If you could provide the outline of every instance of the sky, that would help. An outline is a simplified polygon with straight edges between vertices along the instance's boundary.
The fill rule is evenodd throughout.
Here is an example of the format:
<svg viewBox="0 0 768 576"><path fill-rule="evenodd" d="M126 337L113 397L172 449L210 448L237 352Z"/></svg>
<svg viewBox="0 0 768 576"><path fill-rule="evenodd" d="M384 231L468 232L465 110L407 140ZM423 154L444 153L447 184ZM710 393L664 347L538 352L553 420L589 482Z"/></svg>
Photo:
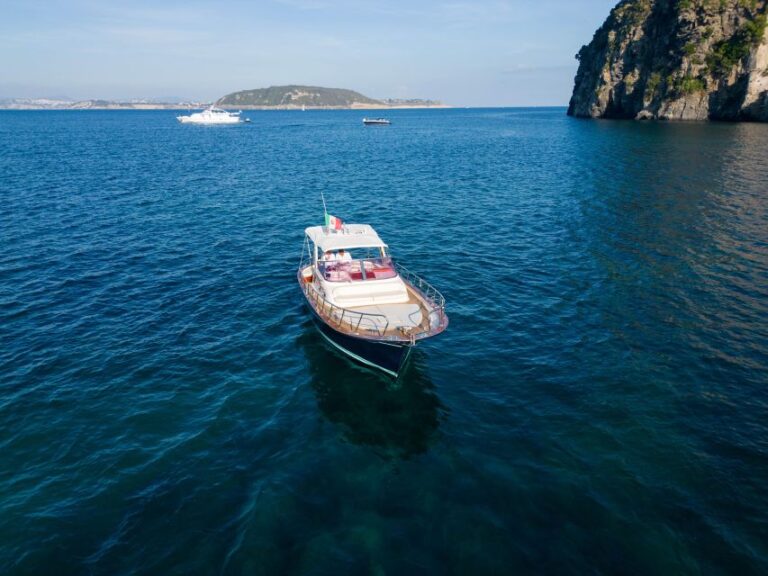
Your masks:
<svg viewBox="0 0 768 576"><path fill-rule="evenodd" d="M408 0L222 0L218 2L143 0L124 2L101 0L2 0L0 26L0 98L57 98L90 99L181 98L208 102L234 91L286 84L300 84L352 89L374 98L427 98L458 106L543 106L568 104L577 65L574 54L587 43L618 0L482 0L470 1Z"/></svg>

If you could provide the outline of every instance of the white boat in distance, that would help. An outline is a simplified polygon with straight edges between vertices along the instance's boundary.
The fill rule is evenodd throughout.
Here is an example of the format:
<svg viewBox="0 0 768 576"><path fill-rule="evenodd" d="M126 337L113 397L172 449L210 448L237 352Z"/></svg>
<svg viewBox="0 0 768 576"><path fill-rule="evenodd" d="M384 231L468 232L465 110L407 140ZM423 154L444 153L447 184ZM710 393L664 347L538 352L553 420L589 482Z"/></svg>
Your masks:
<svg viewBox="0 0 768 576"><path fill-rule="evenodd" d="M177 116L177 120L182 123L203 124L235 124L243 121L240 116L241 112L231 112L212 106L211 106L201 112L191 114L187 116Z"/></svg>
<svg viewBox="0 0 768 576"><path fill-rule="evenodd" d="M391 121L387 119L383 118L363 118L363 124L368 125L390 125Z"/></svg>

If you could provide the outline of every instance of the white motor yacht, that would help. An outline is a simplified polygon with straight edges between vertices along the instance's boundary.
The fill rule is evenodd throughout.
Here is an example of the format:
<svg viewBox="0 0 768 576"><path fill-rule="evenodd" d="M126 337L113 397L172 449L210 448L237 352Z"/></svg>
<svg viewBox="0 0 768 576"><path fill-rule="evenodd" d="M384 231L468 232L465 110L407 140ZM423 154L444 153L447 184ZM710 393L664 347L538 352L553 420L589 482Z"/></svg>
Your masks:
<svg viewBox="0 0 768 576"><path fill-rule="evenodd" d="M195 113L185 116L177 116L177 120L182 123L203 124L236 124L243 121L240 116L241 112L231 112L212 106L201 112Z"/></svg>
<svg viewBox="0 0 768 576"><path fill-rule="evenodd" d="M403 369L412 349L418 341L432 337L444 331L448 324L444 299L438 291L425 281L392 260L386 245L370 225L348 224L335 229L331 226L316 226L305 229L305 250L298 272L298 280L320 334L335 347L361 363L378 368L395 377Z"/></svg>

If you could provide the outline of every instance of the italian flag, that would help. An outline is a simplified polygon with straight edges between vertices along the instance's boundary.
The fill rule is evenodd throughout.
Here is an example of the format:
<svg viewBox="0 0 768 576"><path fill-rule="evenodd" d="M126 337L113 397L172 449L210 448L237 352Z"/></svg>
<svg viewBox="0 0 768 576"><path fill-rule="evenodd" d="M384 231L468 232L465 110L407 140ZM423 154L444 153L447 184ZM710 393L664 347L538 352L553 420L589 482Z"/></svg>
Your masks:
<svg viewBox="0 0 768 576"><path fill-rule="evenodd" d="M327 228L337 230L341 230L343 223L341 219L335 216L325 213L325 224Z"/></svg>

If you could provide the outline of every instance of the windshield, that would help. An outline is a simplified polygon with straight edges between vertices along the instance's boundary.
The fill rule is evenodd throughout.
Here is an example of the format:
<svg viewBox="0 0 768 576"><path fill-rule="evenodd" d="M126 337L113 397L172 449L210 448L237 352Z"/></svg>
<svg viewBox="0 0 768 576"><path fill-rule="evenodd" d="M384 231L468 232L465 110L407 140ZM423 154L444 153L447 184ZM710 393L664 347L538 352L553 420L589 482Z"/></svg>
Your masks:
<svg viewBox="0 0 768 576"><path fill-rule="evenodd" d="M332 282L348 282L378 280L392 278L398 276L391 259L384 248L371 249L343 250L331 252L326 252L317 263L318 270L325 280Z"/></svg>

